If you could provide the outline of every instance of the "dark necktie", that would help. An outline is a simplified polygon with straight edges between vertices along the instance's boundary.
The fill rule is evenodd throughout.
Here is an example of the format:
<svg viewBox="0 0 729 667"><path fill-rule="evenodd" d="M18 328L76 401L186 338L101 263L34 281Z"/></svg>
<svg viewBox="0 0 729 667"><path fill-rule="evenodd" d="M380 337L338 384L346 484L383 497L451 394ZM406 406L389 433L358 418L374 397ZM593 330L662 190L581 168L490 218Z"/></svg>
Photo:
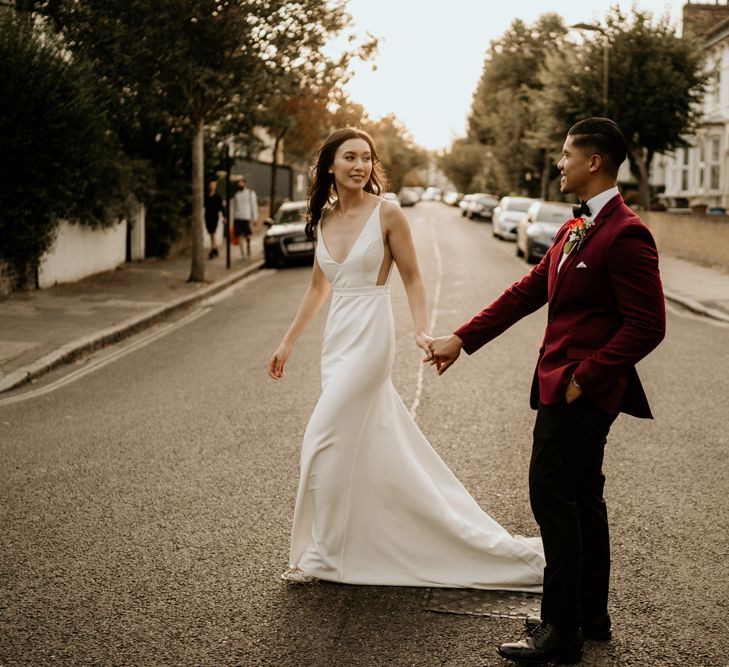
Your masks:
<svg viewBox="0 0 729 667"><path fill-rule="evenodd" d="M586 217L590 217L591 212L588 205L586 201L581 200L579 205L573 205L572 209L574 218Z"/></svg>

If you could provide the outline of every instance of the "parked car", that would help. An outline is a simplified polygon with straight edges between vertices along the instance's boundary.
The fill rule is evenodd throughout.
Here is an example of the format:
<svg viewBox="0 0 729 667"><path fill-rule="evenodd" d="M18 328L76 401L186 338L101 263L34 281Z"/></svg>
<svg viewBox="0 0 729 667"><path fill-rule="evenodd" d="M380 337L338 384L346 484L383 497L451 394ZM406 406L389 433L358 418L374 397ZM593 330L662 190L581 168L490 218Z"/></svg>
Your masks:
<svg viewBox="0 0 729 667"><path fill-rule="evenodd" d="M282 203L273 217L263 221L267 228L264 237L264 256L266 266L275 267L291 264L297 264L312 263L314 258L314 242L305 236L305 231L307 202L304 200Z"/></svg>
<svg viewBox="0 0 729 667"><path fill-rule="evenodd" d="M452 206L457 206L463 197L463 193L452 191L446 191L442 197L442 201L446 204Z"/></svg>
<svg viewBox="0 0 729 667"><path fill-rule="evenodd" d="M466 217L470 219L480 218L488 220L492 220L493 211L498 205L499 201L497 197L484 193L475 193L472 197L466 210Z"/></svg>
<svg viewBox="0 0 729 667"><path fill-rule="evenodd" d="M535 263L544 256L552 245L557 232L565 223L573 217L572 206L563 202L535 201L529 208L526 215L519 223L517 227L516 253L517 257L524 257L528 263Z"/></svg>
<svg viewBox="0 0 729 667"><path fill-rule="evenodd" d="M470 203L475 195L473 194L465 194L461 200L458 205L461 210L461 214L465 217L467 213Z"/></svg>
<svg viewBox="0 0 729 667"><path fill-rule="evenodd" d="M501 199L498 206L494 209L492 218L493 236L506 240L516 240L516 226L526 214L529 208L536 200L532 198L507 196Z"/></svg>
<svg viewBox="0 0 729 667"><path fill-rule="evenodd" d="M421 196L421 201L441 201L442 191L440 188L433 186L429 186L424 191Z"/></svg>
<svg viewBox="0 0 729 667"><path fill-rule="evenodd" d="M401 204L401 200L397 193L391 192L386 192L381 195L383 199L397 203L399 205Z"/></svg>
<svg viewBox="0 0 729 667"><path fill-rule="evenodd" d="M420 194L415 188L407 187L403 187L399 192L400 201L400 205L404 207L407 206L412 206L416 204L420 199Z"/></svg>

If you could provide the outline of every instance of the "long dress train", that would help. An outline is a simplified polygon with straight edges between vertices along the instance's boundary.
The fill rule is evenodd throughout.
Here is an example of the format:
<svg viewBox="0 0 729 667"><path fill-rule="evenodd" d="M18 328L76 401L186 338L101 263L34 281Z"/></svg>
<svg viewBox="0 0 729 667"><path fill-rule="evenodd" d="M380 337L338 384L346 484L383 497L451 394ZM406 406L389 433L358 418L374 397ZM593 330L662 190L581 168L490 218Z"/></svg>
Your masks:
<svg viewBox="0 0 729 667"><path fill-rule="evenodd" d="M448 587L541 591L544 563L541 539L514 537L481 509L423 436L394 388L390 377L394 358L394 327L388 284L376 285L384 255L379 202L342 264L333 260L320 233L315 260L334 287L325 330L321 363L322 393L306 428L301 453L301 472L292 532L290 566L325 580L354 584Z"/></svg>

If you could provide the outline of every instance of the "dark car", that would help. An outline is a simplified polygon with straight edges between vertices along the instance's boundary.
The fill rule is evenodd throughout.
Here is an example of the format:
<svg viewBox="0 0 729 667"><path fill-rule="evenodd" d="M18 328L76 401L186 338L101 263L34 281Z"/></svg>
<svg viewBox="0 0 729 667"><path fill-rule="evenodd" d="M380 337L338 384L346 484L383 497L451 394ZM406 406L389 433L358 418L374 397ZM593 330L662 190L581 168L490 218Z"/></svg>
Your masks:
<svg viewBox="0 0 729 667"><path fill-rule="evenodd" d="M471 198L466 209L466 217L470 219L479 218L488 220L492 219L494 209L498 206L499 200L493 195L482 193L475 193Z"/></svg>
<svg viewBox="0 0 729 667"><path fill-rule="evenodd" d="M306 212L307 204L305 200L299 201L283 202L273 217L264 222L268 228L264 236L264 254L266 266L273 267L283 266L289 264L312 264L314 257L314 242L305 236Z"/></svg>
<svg viewBox="0 0 729 667"><path fill-rule="evenodd" d="M560 202L536 201L529 207L526 215L517 226L516 255L525 258L528 263L535 263L544 256L552 245L556 234L563 225L573 217L571 205Z"/></svg>

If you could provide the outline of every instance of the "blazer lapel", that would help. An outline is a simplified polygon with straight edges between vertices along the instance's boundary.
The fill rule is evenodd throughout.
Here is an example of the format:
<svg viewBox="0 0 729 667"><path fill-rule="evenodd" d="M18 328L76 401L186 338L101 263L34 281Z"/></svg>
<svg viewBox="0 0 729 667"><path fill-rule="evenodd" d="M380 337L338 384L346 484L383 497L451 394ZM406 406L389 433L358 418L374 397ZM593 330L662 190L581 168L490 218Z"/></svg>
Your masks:
<svg viewBox="0 0 729 667"><path fill-rule="evenodd" d="M596 233L602 221L609 217L618 206L624 202L619 192L616 196L606 203L595 218L593 226L587 232L579 246L572 249L559 270L555 278L553 291L550 297L550 302L555 299L560 287L564 280L564 276L570 267L574 264L576 256L582 251L584 247ZM558 261L561 260L564 246L569 236L567 232L560 243Z"/></svg>

